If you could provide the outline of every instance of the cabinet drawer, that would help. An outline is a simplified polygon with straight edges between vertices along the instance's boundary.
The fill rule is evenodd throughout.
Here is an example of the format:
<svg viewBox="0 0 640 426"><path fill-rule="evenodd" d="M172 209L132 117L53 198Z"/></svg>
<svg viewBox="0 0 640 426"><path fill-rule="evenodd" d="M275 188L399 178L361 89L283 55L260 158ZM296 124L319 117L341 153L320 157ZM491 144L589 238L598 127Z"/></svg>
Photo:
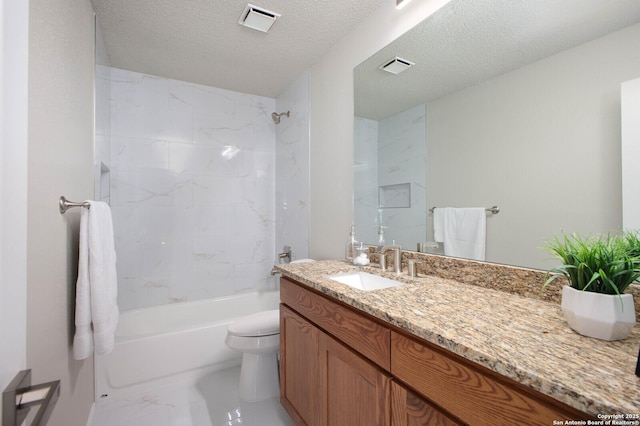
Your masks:
<svg viewBox="0 0 640 426"><path fill-rule="evenodd" d="M444 413L436 407L412 392L395 382L392 385L392 426L461 426L461 424Z"/></svg>
<svg viewBox="0 0 640 426"><path fill-rule="evenodd" d="M287 305L379 366L388 372L390 368L390 330L373 321L319 295L282 276L280 287L281 302Z"/></svg>
<svg viewBox="0 0 640 426"><path fill-rule="evenodd" d="M554 420L573 420L590 418L586 414L560 403L551 402L549 398L532 390L526 390L509 381L498 379L487 372L461 362L424 343L404 336L392 331L392 374L430 400L466 423L477 425L519 424L536 425L552 425Z"/></svg>

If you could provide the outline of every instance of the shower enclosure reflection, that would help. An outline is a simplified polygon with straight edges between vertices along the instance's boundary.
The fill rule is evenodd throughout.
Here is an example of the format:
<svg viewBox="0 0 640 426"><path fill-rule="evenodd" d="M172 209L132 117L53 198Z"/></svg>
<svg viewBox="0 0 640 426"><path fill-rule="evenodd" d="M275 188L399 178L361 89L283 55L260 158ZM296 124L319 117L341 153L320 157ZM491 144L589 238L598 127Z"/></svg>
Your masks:
<svg viewBox="0 0 640 426"><path fill-rule="evenodd" d="M395 241L408 249L415 250L417 244L426 241L427 232L425 218L427 211L425 181L426 183L425 105L420 105L409 110L379 121L359 117L355 118L354 141L354 215L357 239L370 243L377 242L379 226L384 226L385 238L388 243Z"/></svg>

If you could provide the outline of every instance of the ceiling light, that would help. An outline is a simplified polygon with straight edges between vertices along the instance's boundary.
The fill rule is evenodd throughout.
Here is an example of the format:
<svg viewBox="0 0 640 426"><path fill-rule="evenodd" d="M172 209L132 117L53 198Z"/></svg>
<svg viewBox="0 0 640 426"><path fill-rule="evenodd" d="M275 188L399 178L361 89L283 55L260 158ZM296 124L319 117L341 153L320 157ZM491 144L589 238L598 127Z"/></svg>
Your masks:
<svg viewBox="0 0 640 426"><path fill-rule="evenodd" d="M240 17L238 23L244 26L264 32L268 32L277 19L282 15L260 8L251 4L247 4Z"/></svg>
<svg viewBox="0 0 640 426"><path fill-rule="evenodd" d="M396 0L396 7L397 9L401 9L407 5L412 0Z"/></svg>
<svg viewBox="0 0 640 426"><path fill-rule="evenodd" d="M415 64L415 63L405 59L398 57L396 57L382 64L379 68L380 69L393 74L398 74L406 70Z"/></svg>

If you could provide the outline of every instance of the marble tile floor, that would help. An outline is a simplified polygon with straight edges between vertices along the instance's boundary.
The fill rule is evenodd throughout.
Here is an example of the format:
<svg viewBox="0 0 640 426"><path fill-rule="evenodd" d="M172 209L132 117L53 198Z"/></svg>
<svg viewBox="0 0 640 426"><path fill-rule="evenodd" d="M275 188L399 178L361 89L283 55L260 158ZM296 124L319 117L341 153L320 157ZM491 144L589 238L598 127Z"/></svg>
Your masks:
<svg viewBox="0 0 640 426"><path fill-rule="evenodd" d="M210 374L197 381L177 381L163 385L97 402L95 408L92 426L230 426L234 425L255 426L289 426L294 424L282 407L277 398L255 403L241 402L237 395L237 386L241 367L234 367Z"/></svg>

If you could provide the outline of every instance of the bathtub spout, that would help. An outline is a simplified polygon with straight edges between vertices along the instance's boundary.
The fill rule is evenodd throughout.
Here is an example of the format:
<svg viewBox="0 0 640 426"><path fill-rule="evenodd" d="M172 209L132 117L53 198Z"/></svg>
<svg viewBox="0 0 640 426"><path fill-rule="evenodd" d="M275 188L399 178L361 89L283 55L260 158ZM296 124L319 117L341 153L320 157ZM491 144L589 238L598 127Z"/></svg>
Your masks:
<svg viewBox="0 0 640 426"><path fill-rule="evenodd" d="M291 262L291 254L292 254L290 246L284 246L284 250L282 253L278 254L278 257L279 263L289 263Z"/></svg>

